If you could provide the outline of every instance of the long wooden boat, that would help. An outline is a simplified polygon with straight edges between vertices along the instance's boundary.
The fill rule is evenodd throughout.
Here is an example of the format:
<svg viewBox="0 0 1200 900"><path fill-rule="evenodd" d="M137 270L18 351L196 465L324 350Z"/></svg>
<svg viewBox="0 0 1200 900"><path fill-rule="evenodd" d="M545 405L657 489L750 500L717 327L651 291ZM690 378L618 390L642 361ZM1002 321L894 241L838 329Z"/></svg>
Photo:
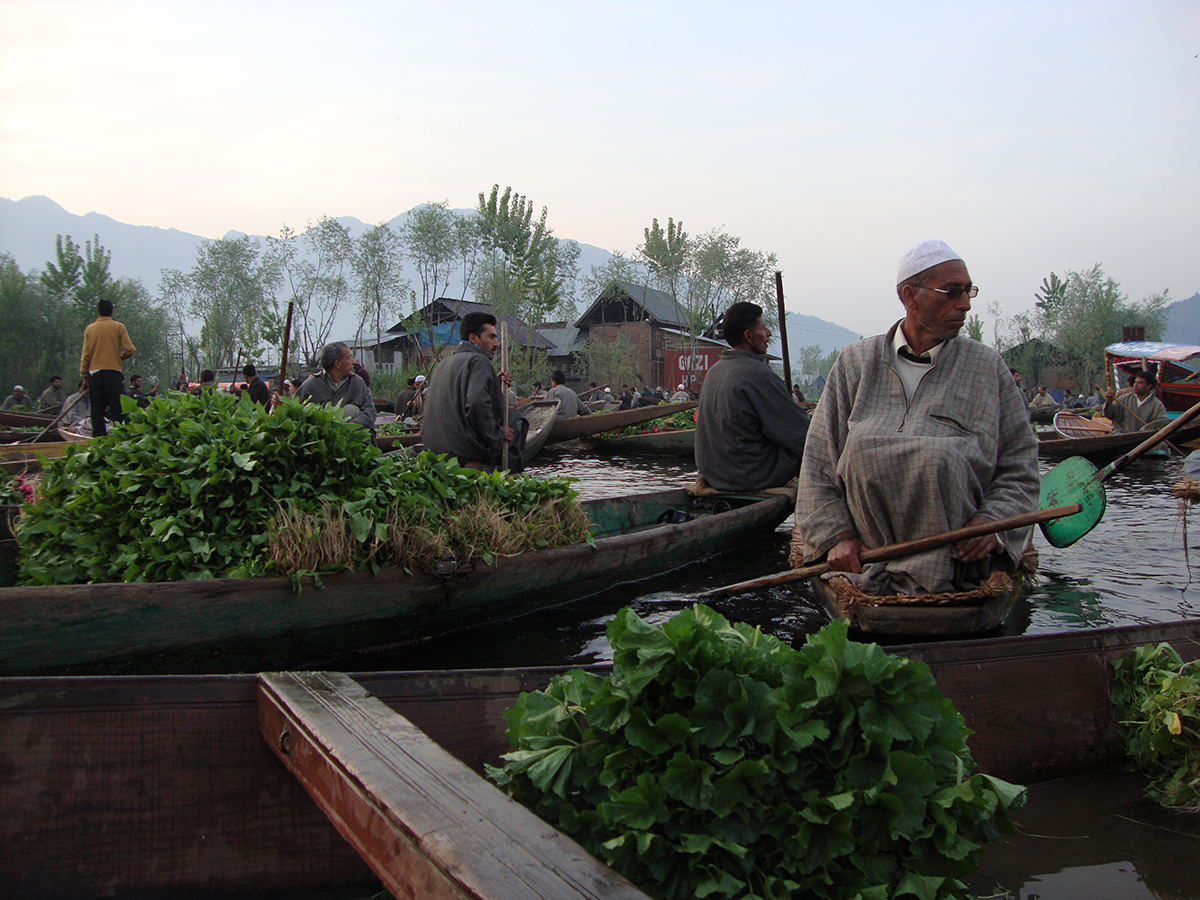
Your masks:
<svg viewBox="0 0 1200 900"><path fill-rule="evenodd" d="M529 423L529 428L521 461L527 465L545 445L554 425L560 400L533 400L519 407ZM419 427L411 432L399 435L383 435L376 438L376 445L386 452L410 448L419 448L421 444L421 436Z"/></svg>
<svg viewBox="0 0 1200 900"><path fill-rule="evenodd" d="M695 400L685 402L667 403L639 408L558 419L551 432L547 443L552 444L585 437L672 415L677 412L693 409L699 405Z"/></svg>
<svg viewBox="0 0 1200 900"><path fill-rule="evenodd" d="M362 817L342 816L340 825L378 824L400 872L397 896L494 898L524 896L638 896L591 859L549 826L498 831L491 826L511 813L476 773L507 750L502 713L521 692L544 687L559 668L397 673L354 674L359 691L335 674L0 679L0 860L7 895L29 899L199 895L368 889L373 874L356 850L378 863L370 838L346 840L322 811L334 786L340 806ZM971 751L982 771L1023 784L1101 770L1122 762L1110 693L1112 662L1140 645L1170 642L1186 660L1200 654L1200 620L1044 635L891 647L889 652L924 661L972 730ZM337 765L359 747L377 749L389 734L405 747L355 758L368 773L412 786L406 797L425 825L402 834L351 792L354 776ZM441 874L487 865L497 880L474 893L441 891L424 864L445 853L457 854L458 865L442 865ZM571 893L537 893L512 878L563 875L585 866ZM516 863L514 846L549 840L542 862ZM371 801L389 800L381 787ZM432 809L447 817L430 821Z"/></svg>
<svg viewBox="0 0 1200 900"><path fill-rule="evenodd" d="M587 439L590 448L601 452L637 456L642 455L686 458L695 456L695 429L661 428L657 431L633 435L613 435L599 434Z"/></svg>
<svg viewBox="0 0 1200 900"><path fill-rule="evenodd" d="M41 429L52 423L56 417L52 413L51 415L23 412L10 411L0 411L0 424L9 428L27 429L32 428Z"/></svg>
<svg viewBox="0 0 1200 900"><path fill-rule="evenodd" d="M808 582L832 618L845 618L851 627L870 636L881 635L935 636L980 634L997 628L1009 612L1021 589L1021 580L998 571L980 588L974 591L928 596L902 596L873 597L858 590L848 579L836 575L829 579L813 578Z"/></svg>
<svg viewBox="0 0 1200 900"><path fill-rule="evenodd" d="M1053 459L1063 459L1073 456L1083 456L1097 463L1111 461L1146 440L1151 432L1132 432L1134 433L1110 434L1096 437L1053 440L1039 440L1038 451L1040 455ZM1178 446L1200 438L1200 424L1193 423L1187 425L1172 435L1171 440Z"/></svg>
<svg viewBox="0 0 1200 900"><path fill-rule="evenodd" d="M1044 424L1052 422L1055 416L1062 408L1061 404L1049 404L1037 406L1031 405L1028 410L1030 421L1035 423Z"/></svg>
<svg viewBox="0 0 1200 900"><path fill-rule="evenodd" d="M73 442L64 441L16 444L0 444L0 459L9 460L17 460L30 459L39 456L50 458L55 458L65 455L67 445Z"/></svg>
<svg viewBox="0 0 1200 900"><path fill-rule="evenodd" d="M791 513L794 499L782 494L719 495L734 507L714 515L714 497L695 498L682 489L583 502L595 530L594 542L498 558L494 564L447 565L433 572L387 568L377 573L347 572L323 577L319 588L312 577L301 578L300 591L289 577L203 580L166 583L102 584L0 588L0 674L156 671L187 672L210 671L212 650L238 669L293 668L319 655L440 633L463 626L508 618L594 594L611 586L647 577L745 544L774 529ZM672 508L690 511L695 518L678 524L656 524L657 519Z"/></svg>

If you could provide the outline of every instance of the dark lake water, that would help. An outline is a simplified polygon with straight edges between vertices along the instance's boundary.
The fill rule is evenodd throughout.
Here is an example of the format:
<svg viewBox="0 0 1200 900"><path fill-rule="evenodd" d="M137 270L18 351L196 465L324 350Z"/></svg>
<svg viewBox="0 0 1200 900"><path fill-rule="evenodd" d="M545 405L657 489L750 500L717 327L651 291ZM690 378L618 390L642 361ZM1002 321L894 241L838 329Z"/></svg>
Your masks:
<svg viewBox="0 0 1200 900"><path fill-rule="evenodd" d="M1022 833L990 846L980 874L971 885L978 895L1028 900L1083 900L1087 898L1200 900L1200 829L1195 822L1164 814L1140 798L1141 780L1120 771L1036 786L1027 807L1016 816ZM1182 476L1180 459L1141 459L1107 481L1108 509L1099 526L1071 548L1055 549L1035 530L1040 559L1038 581L1014 609L1003 629L1008 634L1057 632L1114 625L1171 621L1200 615L1200 521L1194 513L1183 519L1168 490ZM603 627L616 611L629 604L642 616L662 620L692 602L699 591L785 569L791 519L761 543L673 573L504 623L473 628L383 652L359 654L328 662L344 671L569 665L606 661L611 658ZM621 495L689 485L696 475L692 462L604 457L561 450L542 455L531 469L532 474L573 477L583 498ZM805 585L767 589L713 603L729 619L750 622L786 641L799 642L828 619Z"/></svg>

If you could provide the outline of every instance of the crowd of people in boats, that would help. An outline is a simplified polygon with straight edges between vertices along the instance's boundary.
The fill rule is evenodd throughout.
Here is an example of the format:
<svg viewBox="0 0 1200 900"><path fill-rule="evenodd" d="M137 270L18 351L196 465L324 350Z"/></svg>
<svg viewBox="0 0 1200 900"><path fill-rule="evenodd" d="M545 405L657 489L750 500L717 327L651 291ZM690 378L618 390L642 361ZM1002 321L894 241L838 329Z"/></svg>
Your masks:
<svg viewBox="0 0 1200 900"><path fill-rule="evenodd" d="M1048 402L1043 385L1031 400L1021 389L1018 377L994 350L960 335L977 291L964 260L940 239L913 244L900 259L895 289L904 314L887 332L846 346L835 363L811 417L799 391L790 392L766 361L771 332L757 303L738 302L725 311L718 325L728 346L707 374L701 390L592 386L586 391L597 411L627 409L670 401L699 400L694 444L700 491L757 492L795 485L797 499L793 562L821 559L870 593L935 593L968 589L984 580L993 566L1017 567L1031 535L1029 529L986 535L953 546L882 563L863 564L862 550L1032 511L1038 504L1037 440L1029 426L1029 408ZM515 396L512 375L495 365L500 340L494 315L475 310L459 322L460 342L426 375L413 376L393 404L398 418L419 427L424 449L455 456L463 466L491 471L504 465L519 470L527 424L517 401L557 401L560 418L593 413L557 370L546 390L536 381L525 399ZM145 391L137 374L124 387L121 367L136 351L108 301L100 301L97 319L85 329L77 393L62 397L61 378L54 378L38 401L44 412L72 409L66 423L102 436L108 421L123 421L119 396L126 394L142 405L153 402L157 390ZM322 350L319 370L297 386L284 381L273 391L249 364L242 371L245 383L230 387L269 407L282 395L338 407L349 420L373 434L377 415L367 373L344 342L332 342ZM1118 398L1113 391L1080 402L1100 407L1122 431L1154 428L1167 419L1149 373L1140 373L1131 392ZM195 386L180 372L176 390L218 390L213 371L205 371ZM17 385L14 404L26 395Z"/></svg>

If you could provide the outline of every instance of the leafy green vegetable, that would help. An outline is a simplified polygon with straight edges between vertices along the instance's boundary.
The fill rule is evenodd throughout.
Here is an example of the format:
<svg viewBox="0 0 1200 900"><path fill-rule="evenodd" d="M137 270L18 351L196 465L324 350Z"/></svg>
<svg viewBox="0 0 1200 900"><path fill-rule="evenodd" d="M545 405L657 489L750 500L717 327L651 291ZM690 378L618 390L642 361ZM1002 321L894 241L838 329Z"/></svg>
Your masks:
<svg viewBox="0 0 1200 900"><path fill-rule="evenodd" d="M1156 646L1146 645L1114 663L1116 674L1112 697L1118 718L1118 730L1130 759L1148 778L1147 796L1167 808L1190 812L1200 812L1200 713L1197 709L1200 698L1200 660L1184 663L1179 655L1168 643Z"/></svg>
<svg viewBox="0 0 1200 900"><path fill-rule="evenodd" d="M1020 802L1023 789L972 771L965 724L922 663L890 656L875 645L849 642L845 622L832 622L798 650L698 604L657 627L625 609L607 627L614 654L613 672L607 679L579 670L555 678L545 691L523 694L506 715L511 752L488 774L508 792L654 895L664 898L944 898L964 889L957 879L974 871L984 842L1008 827L1006 811Z"/></svg>
<svg viewBox="0 0 1200 900"><path fill-rule="evenodd" d="M628 436L655 432L666 429L695 429L695 409L677 412L671 415L658 418L647 422L639 423L609 432L605 432L603 436Z"/></svg>
<svg viewBox="0 0 1200 900"><path fill-rule="evenodd" d="M288 400L269 415L246 395L239 399L216 391L157 400L105 436L68 447L64 457L46 462L35 503L26 504L18 525L23 581L35 584L177 580L258 575L429 563L434 555L470 560L585 540L588 526L567 480L507 479L460 467L454 460L427 453L414 458L381 455L365 431L347 422L338 410Z"/></svg>

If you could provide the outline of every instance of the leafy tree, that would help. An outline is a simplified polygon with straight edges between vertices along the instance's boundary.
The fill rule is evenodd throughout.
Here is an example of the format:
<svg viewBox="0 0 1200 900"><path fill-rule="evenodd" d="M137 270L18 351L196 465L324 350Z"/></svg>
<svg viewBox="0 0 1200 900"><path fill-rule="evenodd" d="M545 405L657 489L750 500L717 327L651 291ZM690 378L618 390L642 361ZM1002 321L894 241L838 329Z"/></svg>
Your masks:
<svg viewBox="0 0 1200 900"><path fill-rule="evenodd" d="M402 314L403 300L409 295L409 282L403 276L404 244L399 234L385 222L366 229L356 242L352 259L352 266L356 279L356 294L358 301L359 322L358 331L360 341L368 325L373 325L376 338L376 353L384 330L384 321L398 318Z"/></svg>
<svg viewBox="0 0 1200 900"><path fill-rule="evenodd" d="M656 217L652 221L652 225L644 230L645 242L638 249L639 254L653 274L657 288L667 293L678 301L679 285L688 262L690 247L687 233L683 229L682 221L677 225L669 216L667 229L663 231Z"/></svg>
<svg viewBox="0 0 1200 900"><path fill-rule="evenodd" d="M80 346L74 336L70 303L62 294L55 296L43 278L34 273L24 274L9 254L0 252L0 319L5 325L0 331L0 384L6 393L16 383L22 383L35 398L53 375L62 375L65 386L73 388L77 377Z"/></svg>
<svg viewBox="0 0 1200 900"><path fill-rule="evenodd" d="M1121 339L1121 326L1143 326L1147 340L1161 340L1166 320L1166 307L1170 302L1167 290L1146 298L1140 302L1131 303L1115 280L1105 275L1098 262L1088 271L1068 271L1049 303L1038 302L1037 328L1072 358L1067 374L1080 389L1085 388L1089 383L1102 381L1104 366L1104 347ZM1049 284L1043 281L1043 289L1056 285L1056 276L1052 275Z"/></svg>
<svg viewBox="0 0 1200 900"><path fill-rule="evenodd" d="M278 346L283 326L274 295L280 280L279 262L269 255L263 260L257 243L247 236L204 242L198 249L196 264L186 276L180 277L175 273L164 273L174 290L184 290L190 312L202 320L200 335L199 364L205 368L233 367L240 356L243 360L263 358L267 347Z"/></svg>
<svg viewBox="0 0 1200 900"><path fill-rule="evenodd" d="M348 229L335 219L324 215L315 227L311 223L301 236L285 225L277 237L268 237L268 249L274 264L278 266L282 284L289 300L293 302L293 338L296 355L310 365L315 365L321 349L328 341L338 310L350 294L351 286L346 276L351 272L354 244Z"/></svg>
<svg viewBox="0 0 1200 900"><path fill-rule="evenodd" d="M613 386L615 394L621 384L634 382L636 377L636 365L634 359L634 349L631 337L628 332L622 330L609 342L594 336L589 337L580 351L576 354L577 368L585 380Z"/></svg>
<svg viewBox="0 0 1200 900"><path fill-rule="evenodd" d="M47 263L45 269L40 276L40 282L45 288L50 299L70 305L74 303L74 295L81 282L82 276L83 260L78 247L69 236L56 235L56 252L57 266L53 263Z"/></svg>
<svg viewBox="0 0 1200 900"><path fill-rule="evenodd" d="M601 265L593 265L587 275L581 278L580 291L586 302L594 301L615 279L638 285L650 285L649 271L646 265L617 251Z"/></svg>
<svg viewBox="0 0 1200 900"><path fill-rule="evenodd" d="M171 309L165 304L155 300L139 279L119 279L108 283L106 291L114 304L114 314L125 326L137 349L135 357L124 365L126 380L134 373L141 374L146 381L146 389L156 384L161 387L172 385L178 368L178 347L174 332L175 322Z"/></svg>
<svg viewBox="0 0 1200 900"><path fill-rule="evenodd" d="M412 210L400 233L408 259L413 263L421 283L420 305L423 307L446 295L452 274L459 272L462 262L473 269L479 246L479 230L474 218L463 217L450 209L447 200L436 203L427 203ZM469 277L463 279L459 299L464 296L470 281Z"/></svg>
<svg viewBox="0 0 1200 900"><path fill-rule="evenodd" d="M983 320L976 314L972 314L968 319L966 323L968 335L971 339L981 343L983 342Z"/></svg>
<svg viewBox="0 0 1200 900"><path fill-rule="evenodd" d="M507 186L501 196L498 185L494 185L490 195L479 194L479 233L486 258L474 293L479 301L493 306L500 312L508 312L532 324L555 318L555 312L566 318L574 313L573 287L578 274L579 245L572 241L557 241L547 223L547 209L544 205L537 221L533 221L533 204Z"/></svg>

